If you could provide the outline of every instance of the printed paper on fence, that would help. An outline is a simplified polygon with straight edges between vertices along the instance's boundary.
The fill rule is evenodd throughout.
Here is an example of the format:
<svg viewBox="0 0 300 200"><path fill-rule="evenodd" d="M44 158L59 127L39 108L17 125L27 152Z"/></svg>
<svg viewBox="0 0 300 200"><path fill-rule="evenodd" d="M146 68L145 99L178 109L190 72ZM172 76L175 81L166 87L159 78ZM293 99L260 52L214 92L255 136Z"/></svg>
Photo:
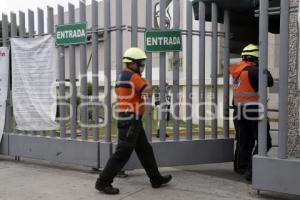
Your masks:
<svg viewBox="0 0 300 200"><path fill-rule="evenodd" d="M41 130L53 130L58 129L58 125L55 121L56 111L56 84L57 52L55 46L55 39L51 36L42 36L44 37L32 38L15 38L11 39L12 59L12 88L13 110L18 130L36 131Z"/></svg>

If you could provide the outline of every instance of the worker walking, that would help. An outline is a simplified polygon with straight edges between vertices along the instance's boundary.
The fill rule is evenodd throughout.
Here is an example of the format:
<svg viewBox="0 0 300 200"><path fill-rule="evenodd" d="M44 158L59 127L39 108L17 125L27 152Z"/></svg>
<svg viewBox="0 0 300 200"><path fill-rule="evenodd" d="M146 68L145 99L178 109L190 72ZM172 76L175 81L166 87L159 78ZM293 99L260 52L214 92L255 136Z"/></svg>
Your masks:
<svg viewBox="0 0 300 200"><path fill-rule="evenodd" d="M142 117L144 113L144 102L143 95L152 96L153 91L150 83L141 77L142 72L144 71L146 56L145 52L138 48L129 48L124 54L123 61L126 65L120 73L116 84L117 106L118 119L117 123L118 129L118 144L116 150L107 163L104 169L97 180L95 187L98 190L106 194L119 194L119 189L115 188L111 185L115 176L125 165L129 159L134 149L149 178L153 188L158 188L171 181L172 177L171 175L163 176L160 174L154 155L152 147L148 141L142 123Z"/></svg>
<svg viewBox="0 0 300 200"><path fill-rule="evenodd" d="M259 70L258 62L259 58L259 51L257 45L250 44L243 49L242 55L242 60L240 63L230 66L229 71L233 79L233 104L235 116L234 123L235 123L237 138L237 146L235 154L234 169L237 173L244 174L245 178L250 181L252 180L252 156L258 153L258 134L259 110L261 108L258 102L259 100L258 90ZM270 127L268 121L267 140L267 151L272 147L270 132L269 134ZM268 87L273 87L273 78L269 71L267 71L268 81Z"/></svg>

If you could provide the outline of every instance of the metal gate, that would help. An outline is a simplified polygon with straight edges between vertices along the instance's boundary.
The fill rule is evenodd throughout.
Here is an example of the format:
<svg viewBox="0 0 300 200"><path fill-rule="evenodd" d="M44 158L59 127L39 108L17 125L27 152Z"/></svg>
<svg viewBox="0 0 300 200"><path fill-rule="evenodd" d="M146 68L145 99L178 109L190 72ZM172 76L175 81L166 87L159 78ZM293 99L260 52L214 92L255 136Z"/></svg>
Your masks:
<svg viewBox="0 0 300 200"><path fill-rule="evenodd" d="M0 148L1 154L12 156L33 158L98 168L103 167L115 148L115 141L112 135L112 111L112 68L116 69L117 74L123 66L122 55L126 42L130 39L124 35L129 33L131 38L129 46L139 46L143 48L142 44L138 44L138 37L143 35L145 31L156 30L153 26L153 0L140 1L134 0L106 0L99 2L93 0L91 7L87 8L83 1L79 1L79 8L80 22L91 21L88 44L78 46L72 45L66 47L58 46L58 62L59 78L58 82L59 102L60 130L56 132L27 132L15 130L13 122L11 99L11 90L9 94L7 109L7 121L4 135ZM184 122L186 129L185 135L180 135L179 118L173 117L173 139L166 139L166 130L165 111L161 112L160 127L160 139L152 141L152 106L147 104L145 118L147 136L152 143L154 151L157 156L158 166L169 166L224 162L229 162L233 160L233 139L229 138L229 77L228 73L229 57L229 11L224 11L224 32L218 31L218 6L213 2L211 6L212 18L212 31L205 31L205 3L199 2L199 27L193 31L192 18L192 2L188 1L173 0L173 30L179 30L183 33L186 46L185 56L186 74L185 80L186 118ZM69 4L67 17L63 6L57 5L57 18L55 18L53 8L47 7L47 32L44 32L44 12L41 8L37 10L38 20L38 33L35 32L34 12L28 9L28 31L25 30L25 12L19 11L18 28L16 14L10 12L10 23L7 15L2 14L2 26L3 46L9 46L9 39L16 37L36 37L47 34L54 34L54 24L75 23L75 5ZM193 123L191 119L192 109L188 104L192 105L192 93L193 37L199 37L199 82L197 82L200 107L198 112L199 116L197 136L193 136ZM211 88L212 92L211 111L214 115L211 120L211 135L205 136L205 97L207 93L205 89L205 71L205 37L211 37ZM223 134L218 136L217 114L218 110L215 106L218 102L218 36L223 38L224 88L224 108L223 113L224 121ZM159 56L159 73L160 103L165 104L166 88L166 52L152 53L147 53L146 79L152 81L152 62L154 56ZM179 105L179 88L180 82L179 63L179 51L172 54L173 77L172 81L173 105ZM159 30L166 30L166 3L171 1L159 0L159 7ZM91 48L92 82L92 94L88 97L87 70L89 61L87 54L87 47ZM80 83L79 92L82 97L80 106L80 119L77 118L77 110L78 106L76 100L77 89L76 84L76 68L79 64L80 68ZM145 9L145 27L138 26L138 4L143 4ZM182 1L186 3L186 25L185 29L180 28L180 10ZM104 82L104 91L99 91L99 62L103 60L105 80L100 80ZM101 107L105 107L104 116L105 125L103 131L99 133L99 113ZM125 168L130 169L139 168L140 166L134 154ZM68 121L61 118L66 116L67 109L66 102L70 101L71 109L73 114ZM68 84L65 79L66 60L68 64L70 80ZM131 13L131 20L130 25L124 23L124 16ZM70 98L66 98L66 84L70 85L71 94ZM174 106L172 112L174 116L179 116L179 107ZM88 107L92 106L92 120L89 124ZM80 50L80 63L76 62L76 49ZM99 7L102 3L104 19L100 18ZM104 103L99 103L99 95L104 95ZM115 16L115 26L111 25L111 16ZM103 42L103 52L99 51L99 42ZM111 62L113 52L116 59L116 63ZM115 15L111 14L111 4L115 5L113 11ZM132 8L124 13L124 7ZM152 104L152 99L148 98L147 103ZM82 125L78 128L78 119ZM103 20L103 27L98 26ZM68 61L65 58L68 51ZM91 20L86 17L91 15ZM115 45L112 47L112 39Z"/></svg>
<svg viewBox="0 0 300 200"><path fill-rule="evenodd" d="M269 15L280 15L280 45L279 94L279 123L278 146L278 153L277 157L273 157L267 154L267 133L266 109L264 109L263 118L259 123L259 154L253 158L253 187L259 191L262 190L267 190L300 195L299 187L300 183L300 160L298 159L288 158L288 89L289 43L289 17L291 12L297 11L297 7L289 7L289 1L281 0L281 7L269 8L269 1L260 0L259 20L260 26L259 38L260 60L259 64L260 68L259 75L259 90L260 102L264 108L267 108L267 79L264 72L267 65L268 43L268 19Z"/></svg>

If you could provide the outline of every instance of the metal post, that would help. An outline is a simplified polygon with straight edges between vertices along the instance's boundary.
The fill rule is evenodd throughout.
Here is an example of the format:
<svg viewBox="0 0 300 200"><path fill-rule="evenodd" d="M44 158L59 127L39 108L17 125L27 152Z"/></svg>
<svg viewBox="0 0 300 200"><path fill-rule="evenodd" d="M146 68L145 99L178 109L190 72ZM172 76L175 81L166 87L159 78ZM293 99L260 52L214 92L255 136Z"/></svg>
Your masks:
<svg viewBox="0 0 300 200"><path fill-rule="evenodd" d="M123 35L122 26L123 14L122 9L123 7L122 0L117 0L116 3L116 28L117 26L116 35L116 76L117 78L122 69L123 65L122 57L123 51Z"/></svg>
<svg viewBox="0 0 300 200"><path fill-rule="evenodd" d="M137 39L138 37L138 33L137 29L138 23L138 1L136 0L132 0L131 3L131 24L132 28L131 37L131 46L133 47L137 47L138 43Z"/></svg>
<svg viewBox="0 0 300 200"><path fill-rule="evenodd" d="M159 127L160 139L161 141L165 141L166 139L166 115L165 111L166 95L166 85L165 87L166 81L166 53L162 52L163 53L159 53L159 64L160 72L159 76L160 76L159 80L160 84L160 98L159 103L160 101L159 112L160 120ZM166 25L165 18L165 10L166 4L165 0L160 0L160 4L159 2L160 8L160 29L161 31L165 30L165 23Z"/></svg>
<svg viewBox="0 0 300 200"><path fill-rule="evenodd" d="M145 112L146 126L146 133L149 141L152 141L152 97L148 98L147 97L146 104ZM152 29L152 0L147 0L146 3L146 29L147 31L151 31ZM148 52L147 54L146 67L146 78L152 85L152 53Z"/></svg>
<svg viewBox="0 0 300 200"><path fill-rule="evenodd" d="M48 6L47 7L47 33L49 34L53 34L54 32L54 19L53 8ZM56 137L56 132L57 131L53 130L51 132L51 137Z"/></svg>
<svg viewBox="0 0 300 200"><path fill-rule="evenodd" d="M173 137L174 141L179 141L180 137L179 122L178 117L179 119L179 88L180 80L179 75L180 69L180 56L179 52L174 52L173 55L173 106L173 115L174 113L173 120ZM173 0L173 14L174 18L173 23L173 29L178 30L180 29L180 1L178 0Z"/></svg>
<svg viewBox="0 0 300 200"><path fill-rule="evenodd" d="M60 136L61 138L65 138L66 137L65 134L66 131L64 117L65 119L65 50L63 46L59 46L58 49L58 62L59 82L59 97L60 97L59 102L59 106L60 126ZM57 6L58 10L58 24L60 25L64 24L64 8L61 6L59 5Z"/></svg>
<svg viewBox="0 0 300 200"><path fill-rule="evenodd" d="M258 138L258 143L259 155L262 156L266 156L267 152L267 97L267 76L266 69L268 62L268 13L269 1L261 0L260 1L260 7L259 30L259 83L259 91L260 103L262 107L263 105L263 110L261 113L261 119L258 124Z"/></svg>
<svg viewBox="0 0 300 200"><path fill-rule="evenodd" d="M205 139L205 14L206 10L204 2L200 1L199 2L199 29L200 33L199 44L199 104L200 102L199 111L199 118L200 116L199 123L199 138L201 139Z"/></svg>
<svg viewBox="0 0 300 200"><path fill-rule="evenodd" d="M19 11L19 30L20 34L19 32L20 37L24 37L25 35L26 30L25 27L25 13L21 11Z"/></svg>
<svg viewBox="0 0 300 200"><path fill-rule="evenodd" d="M88 122L88 101L87 82L87 61L86 44L81 44L80 47L80 80L81 80L80 84L81 104L80 108L81 124L81 131L83 141L88 139L88 132L87 128ZM80 2L80 22L86 22L86 6L85 2L81 1Z"/></svg>
<svg viewBox="0 0 300 200"><path fill-rule="evenodd" d="M8 18L6 14L2 14L2 36L3 46L7 47L8 45Z"/></svg>
<svg viewBox="0 0 300 200"><path fill-rule="evenodd" d="M38 8L37 10L38 14L38 35L40 36L44 34L44 11L42 9Z"/></svg>
<svg viewBox="0 0 300 200"><path fill-rule="evenodd" d="M17 29L16 14L12 12L10 13L11 19L11 37L16 37L17 35Z"/></svg>
<svg viewBox="0 0 300 200"><path fill-rule="evenodd" d="M224 30L225 34L223 50L224 50L223 65L223 78L224 84L223 103L223 118L224 116L223 125L223 130L224 138L229 138L229 100L230 96L229 87L229 64L230 56L229 52L230 36L230 14L228 10L225 10L224 13Z"/></svg>
<svg viewBox="0 0 300 200"><path fill-rule="evenodd" d="M17 133L16 129L15 131L16 124L15 119L13 113L12 96L11 76L11 71L12 69L10 67L10 74L8 78L9 79L8 84L8 100L9 104L7 108L8 108L7 111L8 112L7 115L11 117L12 125L13 126L9 127L9 131L14 131L12 132ZM16 14L12 12L11 13L11 37L16 37L18 33L17 32L17 21Z"/></svg>
<svg viewBox="0 0 300 200"><path fill-rule="evenodd" d="M93 121L93 127L94 125L93 132L93 137L94 141L98 141L99 139L99 91L98 86L99 88L98 78L99 80L98 73L99 72L98 65L98 30L97 32L98 26L98 1L94 0L92 2L92 33L93 31L92 38L92 79L93 89L92 87L93 93Z"/></svg>
<svg viewBox="0 0 300 200"><path fill-rule="evenodd" d="M104 64L105 84L105 98L104 103L106 116L105 114L105 142L111 142L111 119L112 113L111 108L112 110L111 103L111 36L110 29L109 31L111 21L110 16L110 0L104 0Z"/></svg>
<svg viewBox="0 0 300 200"><path fill-rule="evenodd" d="M288 156L288 149L287 145L288 139L288 70L289 58L288 60L289 52L289 1L281 0L280 23L280 64L279 75L280 79L279 84L279 123L278 146L278 158L282 159L286 159Z"/></svg>
<svg viewBox="0 0 300 200"><path fill-rule="evenodd" d="M53 34L54 32L54 19L53 8L48 6L47 7L47 33L49 34Z"/></svg>
<svg viewBox="0 0 300 200"><path fill-rule="evenodd" d="M20 38L26 37L25 36L26 31L25 24L25 13L21 11L19 11L19 24ZM26 131L22 131L23 134L26 134Z"/></svg>
<svg viewBox="0 0 300 200"><path fill-rule="evenodd" d="M186 30L187 28L186 45L186 95L186 120L187 132L186 139L191 141L193 137L192 132L192 83L193 79L192 74L192 45L193 47L192 40L192 3L191 1L187 1L186 13L187 13L186 21L187 25Z"/></svg>
<svg viewBox="0 0 300 200"><path fill-rule="evenodd" d="M38 35L41 36L44 34L44 11L42 9L38 8L37 10L38 16ZM41 131L41 135L44 136L46 135L46 131Z"/></svg>
<svg viewBox="0 0 300 200"><path fill-rule="evenodd" d="M77 95L76 76L76 71L75 52L75 47L74 45L70 45L69 48L69 63L70 83L70 88L71 96L70 98L71 108L70 110L72 114L71 117L71 139L76 139L77 135ZM75 9L73 4L69 3L68 5L69 17L69 23L71 24L75 23Z"/></svg>
<svg viewBox="0 0 300 200"><path fill-rule="evenodd" d="M19 11L19 35L21 38L25 37L26 30L25 25L25 13L21 11ZM26 134L26 131L22 131L22 134Z"/></svg>
<svg viewBox="0 0 300 200"><path fill-rule="evenodd" d="M4 131L9 132L10 130L10 128L11 112L10 113L11 108L9 103L10 101L10 84L8 84L8 90L6 104L6 112L5 127ZM6 47L8 46L8 19L7 15L3 14L2 15L2 38L3 46ZM11 81L9 80L8 80L9 82Z"/></svg>
<svg viewBox="0 0 300 200"><path fill-rule="evenodd" d="M28 25L29 33L29 37L34 37L34 33L35 35L34 30L34 12L32 10L28 9Z"/></svg>
<svg viewBox="0 0 300 200"><path fill-rule="evenodd" d="M218 25L217 21L218 17L218 11L216 3L212 3L211 5L212 9L212 38L211 57L211 74L212 88L211 86L212 105L211 109L212 115L211 134L211 138L216 139L217 137L217 108L218 102L217 95L218 87L217 82L218 84L217 73L217 58L218 60L217 53L217 37Z"/></svg>
<svg viewBox="0 0 300 200"><path fill-rule="evenodd" d="M34 26L34 12L32 10L28 9L28 28L29 32L28 34L30 35L27 35L31 38L33 38L35 33L34 30L35 29ZM30 131L29 133L33 135L35 134L35 131Z"/></svg>

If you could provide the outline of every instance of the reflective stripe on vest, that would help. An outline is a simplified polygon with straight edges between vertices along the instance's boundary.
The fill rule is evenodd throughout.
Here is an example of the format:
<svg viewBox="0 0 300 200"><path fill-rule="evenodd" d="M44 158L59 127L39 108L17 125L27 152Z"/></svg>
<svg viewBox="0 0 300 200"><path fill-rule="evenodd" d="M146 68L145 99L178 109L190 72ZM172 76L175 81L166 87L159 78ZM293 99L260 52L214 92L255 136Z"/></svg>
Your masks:
<svg viewBox="0 0 300 200"><path fill-rule="evenodd" d="M245 93L233 94L233 97L237 98L242 97L259 97L259 94L256 92L252 93Z"/></svg>

